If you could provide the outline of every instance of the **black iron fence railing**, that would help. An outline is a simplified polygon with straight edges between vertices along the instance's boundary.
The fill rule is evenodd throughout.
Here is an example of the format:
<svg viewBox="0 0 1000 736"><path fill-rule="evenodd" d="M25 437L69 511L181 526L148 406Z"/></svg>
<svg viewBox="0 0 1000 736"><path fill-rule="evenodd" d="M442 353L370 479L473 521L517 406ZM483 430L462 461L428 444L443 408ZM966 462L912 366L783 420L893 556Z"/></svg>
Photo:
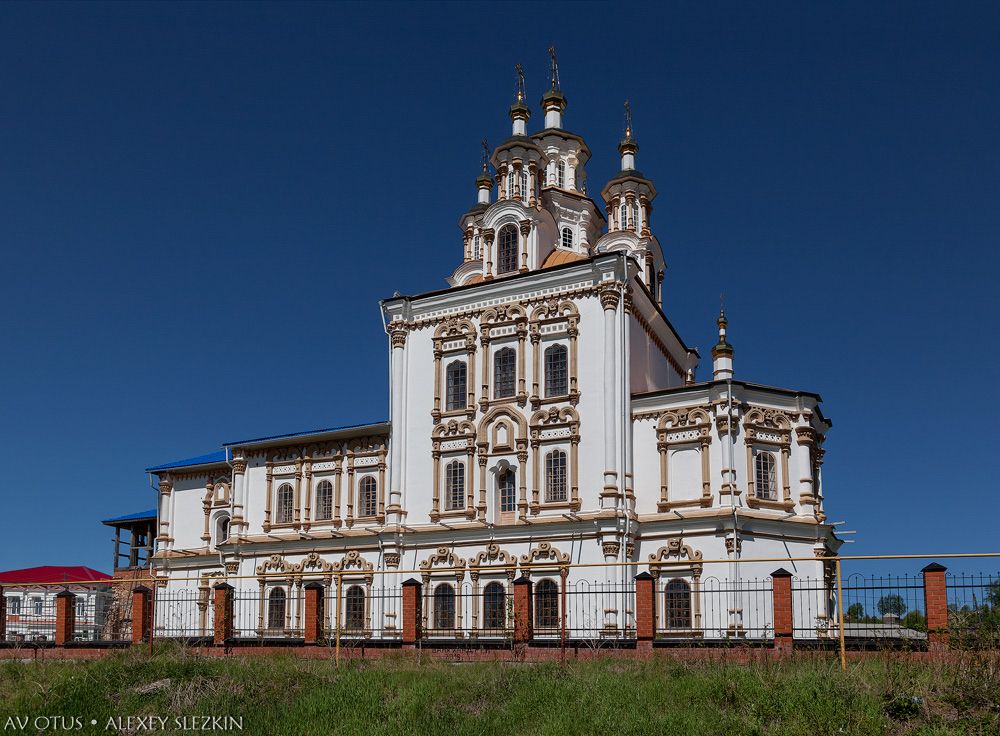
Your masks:
<svg viewBox="0 0 1000 736"><path fill-rule="evenodd" d="M54 641L56 629L56 607L55 590L44 590L6 596L6 619L5 640L16 644L25 643L38 643Z"/></svg>
<svg viewBox="0 0 1000 736"><path fill-rule="evenodd" d="M946 574L946 581L949 633L953 645L962 648L1000 648L1000 574Z"/></svg>
<svg viewBox="0 0 1000 736"><path fill-rule="evenodd" d="M3 641L9 644L89 642L125 643L150 637L206 644L216 640L325 644L338 647L420 645L509 647L516 644L632 647L646 641L656 645L799 645L846 649L880 648L1000 648L1000 574L952 574L939 564L926 565L918 575L841 575L842 558L803 559L795 574L777 568L784 560L755 560L756 568L740 561L685 559L601 565L563 563L505 568L433 568L399 585L400 571L333 572L314 578L281 576L227 577L228 583L209 587L203 577L188 583L174 579L117 581L106 590L68 594L69 583L4 591Z"/></svg>

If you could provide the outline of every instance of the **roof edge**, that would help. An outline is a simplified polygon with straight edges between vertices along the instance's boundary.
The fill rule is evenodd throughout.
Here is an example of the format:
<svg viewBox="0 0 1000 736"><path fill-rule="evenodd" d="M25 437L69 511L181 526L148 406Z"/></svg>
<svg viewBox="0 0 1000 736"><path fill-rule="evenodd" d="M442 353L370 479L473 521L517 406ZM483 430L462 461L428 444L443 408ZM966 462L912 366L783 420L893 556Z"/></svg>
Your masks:
<svg viewBox="0 0 1000 736"><path fill-rule="evenodd" d="M378 428L390 429L390 423L387 419L377 422L312 430L267 436L223 443L223 448L243 447L282 442L288 440L334 434L361 434L363 430L370 430Z"/></svg>

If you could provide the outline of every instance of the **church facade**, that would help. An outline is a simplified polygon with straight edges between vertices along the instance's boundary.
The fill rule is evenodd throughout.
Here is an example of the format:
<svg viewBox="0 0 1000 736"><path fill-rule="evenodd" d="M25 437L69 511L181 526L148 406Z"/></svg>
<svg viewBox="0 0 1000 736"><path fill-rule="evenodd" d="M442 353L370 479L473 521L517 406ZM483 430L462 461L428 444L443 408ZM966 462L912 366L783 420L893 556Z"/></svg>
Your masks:
<svg viewBox="0 0 1000 736"><path fill-rule="evenodd" d="M826 519L821 474L824 438L830 427L815 393L769 387L735 379L726 318L720 312L710 379L696 380L700 355L675 330L660 304L665 258L653 226L654 183L636 168L638 145L629 119L618 147L621 171L600 190L600 206L587 193L586 165L592 153L583 139L563 126L566 103L554 62L550 88L542 99L543 129L531 134L522 83L510 108L511 136L483 159L476 202L460 217L455 269L443 289L381 302L390 356L389 421L235 442L207 455L147 469L160 481L155 567L168 596L188 590L200 598L202 626L210 626L209 586L226 580L255 601L237 614L242 629L261 635L291 635L302 627L302 586L342 578L342 590L330 593L342 625L389 638L399 629L398 608L387 593L411 577L423 582L425 629L447 637L453 629L504 629L513 578L527 575L550 619L572 615L557 585L587 584L623 591L638 572L654 571L665 633L727 636L745 627L742 601L710 616L698 596L709 584L733 585L791 565L793 574L822 580L840 543ZM628 601L607 603L593 615L601 631L627 632L634 625ZM818 590L800 625L806 629L829 616L829 596ZM795 562L741 562L742 558L790 558Z"/></svg>

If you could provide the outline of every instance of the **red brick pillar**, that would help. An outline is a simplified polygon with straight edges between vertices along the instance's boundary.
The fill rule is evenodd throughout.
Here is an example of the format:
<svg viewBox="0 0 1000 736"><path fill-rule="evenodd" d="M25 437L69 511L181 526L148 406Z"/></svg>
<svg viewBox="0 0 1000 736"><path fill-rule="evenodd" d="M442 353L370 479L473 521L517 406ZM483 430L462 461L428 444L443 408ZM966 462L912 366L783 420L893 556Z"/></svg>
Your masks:
<svg viewBox="0 0 1000 736"><path fill-rule="evenodd" d="M75 610L76 596L67 590L56 595L56 612L55 645L61 646L73 640L75 628Z"/></svg>
<svg viewBox="0 0 1000 736"><path fill-rule="evenodd" d="M635 576L635 610L636 632L638 647L644 649L651 649L656 630L655 615L655 608L654 577L645 571Z"/></svg>
<svg viewBox="0 0 1000 736"><path fill-rule="evenodd" d="M222 645L233 636L233 608L234 590L232 586L225 582L214 585L214 631L213 644Z"/></svg>
<svg viewBox="0 0 1000 736"><path fill-rule="evenodd" d="M305 605L304 618L304 644L318 644L324 637L325 588L320 582L311 582L304 586Z"/></svg>
<svg viewBox="0 0 1000 736"><path fill-rule="evenodd" d="M0 642L4 642L6 639L6 599L4 596L2 587L0 587Z"/></svg>
<svg viewBox="0 0 1000 736"><path fill-rule="evenodd" d="M928 565L922 569L929 650L936 650L947 649L949 641L946 578L945 574L947 568L935 562Z"/></svg>
<svg viewBox="0 0 1000 736"><path fill-rule="evenodd" d="M421 638L422 583L411 577L402 583L402 644L407 647L413 647Z"/></svg>
<svg viewBox="0 0 1000 736"><path fill-rule="evenodd" d="M513 582L514 596L514 642L525 644L532 640L533 628L533 609L532 582L527 576L523 575Z"/></svg>
<svg viewBox="0 0 1000 736"><path fill-rule="evenodd" d="M782 568L780 568L772 573L773 616L774 620L774 649L781 651L790 651L793 647L793 613L792 608L791 573Z"/></svg>
<svg viewBox="0 0 1000 736"><path fill-rule="evenodd" d="M152 618L151 593L150 589L144 586L138 586L132 590L132 642L137 643L149 640L152 635L152 629L153 625Z"/></svg>

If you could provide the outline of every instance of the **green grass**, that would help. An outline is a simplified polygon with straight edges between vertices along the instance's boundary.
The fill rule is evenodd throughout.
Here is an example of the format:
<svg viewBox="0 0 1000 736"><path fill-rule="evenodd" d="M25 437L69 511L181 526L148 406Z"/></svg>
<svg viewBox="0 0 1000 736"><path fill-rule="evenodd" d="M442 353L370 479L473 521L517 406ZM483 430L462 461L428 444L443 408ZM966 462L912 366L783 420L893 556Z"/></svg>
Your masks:
<svg viewBox="0 0 1000 736"><path fill-rule="evenodd" d="M664 657L642 662L612 659L566 664L453 664L398 658L352 662L336 668L330 660L303 660L288 656L216 659L198 656L181 648L160 647L152 658L143 652L121 652L95 662L5 662L0 665L0 730L10 716L62 715L80 717L87 724L82 733L101 733L110 716L145 715L169 716L194 714L242 716L245 734L595 734L617 736L629 734L742 735L1000 734L1000 697L997 659L984 656L966 657L950 664L910 662L881 656L851 663L845 675L835 659L801 659L751 664L679 663ZM144 695L136 688L168 678L170 686Z"/></svg>

